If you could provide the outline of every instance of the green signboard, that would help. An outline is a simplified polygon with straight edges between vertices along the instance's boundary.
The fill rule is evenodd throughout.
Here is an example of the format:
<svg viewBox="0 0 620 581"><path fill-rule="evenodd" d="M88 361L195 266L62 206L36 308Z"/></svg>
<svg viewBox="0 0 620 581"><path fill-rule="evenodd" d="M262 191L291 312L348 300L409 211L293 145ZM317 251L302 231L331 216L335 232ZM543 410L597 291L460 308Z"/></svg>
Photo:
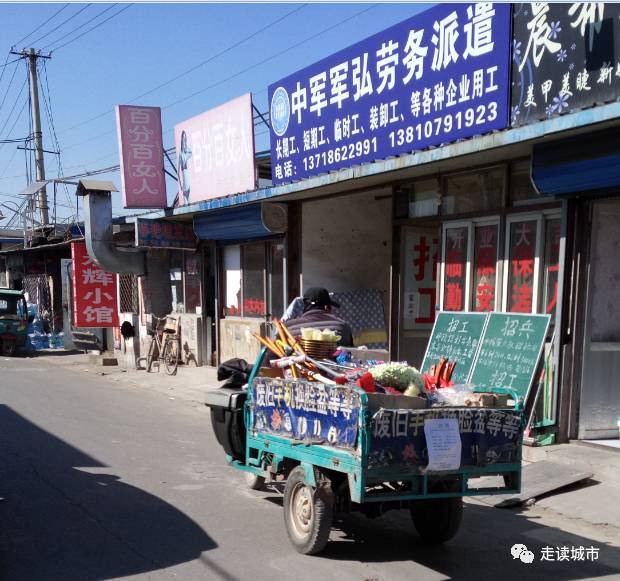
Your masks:
<svg viewBox="0 0 620 581"><path fill-rule="evenodd" d="M441 357L457 362L452 379L455 384L467 382L487 319L487 313L440 312L437 316L421 368L421 372L428 372L431 366L437 363Z"/></svg>
<svg viewBox="0 0 620 581"><path fill-rule="evenodd" d="M526 398L536 371L545 340L550 319L549 315L505 313L491 313L482 338L470 381L478 387L488 388L497 387L510 387Z"/></svg>

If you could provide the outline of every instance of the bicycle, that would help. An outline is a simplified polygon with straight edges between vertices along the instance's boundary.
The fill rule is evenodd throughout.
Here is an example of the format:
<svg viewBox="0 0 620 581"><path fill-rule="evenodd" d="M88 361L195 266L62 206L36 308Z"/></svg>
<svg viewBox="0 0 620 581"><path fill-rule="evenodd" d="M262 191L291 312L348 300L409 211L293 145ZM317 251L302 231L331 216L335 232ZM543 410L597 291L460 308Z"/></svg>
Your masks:
<svg viewBox="0 0 620 581"><path fill-rule="evenodd" d="M161 369L161 362L163 361L168 375L175 375L178 367L180 352L180 336L178 332L178 322L175 318L168 316L161 318L151 315L152 323L147 322L147 332L151 337L146 364L146 368L147 372L151 372L153 364L157 361L158 371Z"/></svg>

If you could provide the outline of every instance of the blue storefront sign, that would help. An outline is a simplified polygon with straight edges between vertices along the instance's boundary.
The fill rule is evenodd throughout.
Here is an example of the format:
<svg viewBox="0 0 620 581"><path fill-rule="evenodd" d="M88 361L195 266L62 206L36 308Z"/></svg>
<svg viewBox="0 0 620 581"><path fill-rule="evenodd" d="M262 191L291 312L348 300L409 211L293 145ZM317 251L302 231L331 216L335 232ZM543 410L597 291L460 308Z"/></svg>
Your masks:
<svg viewBox="0 0 620 581"><path fill-rule="evenodd" d="M261 378L255 380L252 391L253 421L253 429L258 433L272 434L304 441L351 448L356 446L360 408L360 399L357 393L349 387L333 386L315 382Z"/></svg>
<svg viewBox="0 0 620 581"><path fill-rule="evenodd" d="M197 240L192 226L177 222L169 222L165 220L156 220L136 218L135 225L135 243L137 247L168 248L195 250L197 245Z"/></svg>
<svg viewBox="0 0 620 581"><path fill-rule="evenodd" d="M429 410L397 410L381 409L372 416L370 423L370 442L369 467L376 468L398 465L408 465L416 468L428 465L429 458L424 426L426 420L455 418L458 422L461 445L461 466L486 466L499 463L514 463L520 461L521 440L523 427L521 413L511 410L476 408L456 409L438 408Z"/></svg>
<svg viewBox="0 0 620 581"><path fill-rule="evenodd" d="M505 128L508 124L509 95L511 8L509 4L474 3L470 4L441 4L328 57L270 86L269 91L271 131L272 176L274 184L286 183L338 169L414 151Z"/></svg>

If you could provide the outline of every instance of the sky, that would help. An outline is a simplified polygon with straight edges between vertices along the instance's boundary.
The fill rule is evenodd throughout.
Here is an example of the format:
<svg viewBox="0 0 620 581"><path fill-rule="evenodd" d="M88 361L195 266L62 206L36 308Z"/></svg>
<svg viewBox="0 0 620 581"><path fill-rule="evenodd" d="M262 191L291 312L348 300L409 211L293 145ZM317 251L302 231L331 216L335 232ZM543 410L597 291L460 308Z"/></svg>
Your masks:
<svg viewBox="0 0 620 581"><path fill-rule="evenodd" d="M66 176L119 164L114 107L119 103L162 107L164 147L173 146L173 125L250 91L254 104L262 113L267 111L267 87L277 80L428 8L428 3L273 3L118 3L22 3L0 4L0 50L0 63L8 62L0 71L0 139L22 139L30 133L26 63L9 52L32 47L52 57L38 62L44 149L62 154L45 154L46 177ZM29 162L16 143L0 143L0 205L3 214L10 215L9 209L23 200L18 194L26 187ZM59 220L75 213L75 186L57 187L57 216ZM264 123L256 126L256 151L269 150L269 134ZM96 179L111 179L120 190L120 174L117 170ZM113 199L113 213L123 213L119 192ZM168 181L169 204L176 194L176 183ZM54 139L49 111L58 142ZM47 191L51 204L52 187Z"/></svg>

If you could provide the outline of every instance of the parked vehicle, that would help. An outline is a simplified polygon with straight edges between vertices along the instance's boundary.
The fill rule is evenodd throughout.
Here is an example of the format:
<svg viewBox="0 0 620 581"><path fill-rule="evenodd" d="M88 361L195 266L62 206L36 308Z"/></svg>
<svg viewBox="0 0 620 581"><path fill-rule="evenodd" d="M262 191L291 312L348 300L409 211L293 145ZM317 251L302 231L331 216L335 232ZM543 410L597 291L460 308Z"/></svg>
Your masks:
<svg viewBox="0 0 620 581"><path fill-rule="evenodd" d="M25 347L27 340L27 329L29 320L26 301L21 291L6 289L0 289L0 352L4 356L13 356L17 350Z"/></svg>

